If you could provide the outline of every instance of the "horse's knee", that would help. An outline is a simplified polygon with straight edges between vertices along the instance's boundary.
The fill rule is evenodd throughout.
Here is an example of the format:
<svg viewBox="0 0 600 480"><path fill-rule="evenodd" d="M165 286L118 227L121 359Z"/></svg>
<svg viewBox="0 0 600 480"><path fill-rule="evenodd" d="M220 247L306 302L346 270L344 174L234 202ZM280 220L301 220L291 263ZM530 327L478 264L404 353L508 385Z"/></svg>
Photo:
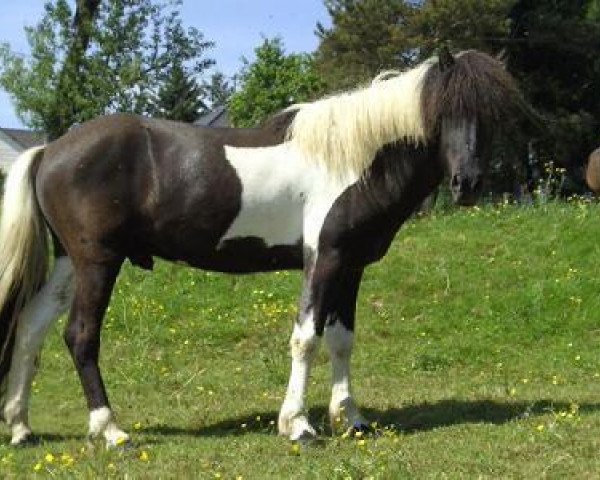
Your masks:
<svg viewBox="0 0 600 480"><path fill-rule="evenodd" d="M290 345L291 351L293 358L300 359L309 359L313 357L317 350L319 342L319 338L315 335L308 338L303 338L293 337L290 341Z"/></svg>
<svg viewBox="0 0 600 480"><path fill-rule="evenodd" d="M354 340L353 332L337 322L335 324L326 328L324 334L328 348L333 359L346 360L351 356Z"/></svg>
<svg viewBox="0 0 600 480"><path fill-rule="evenodd" d="M93 358L94 354L97 350L96 343L91 335L77 322L69 322L65 330L63 337L67 346L76 365L81 365L87 362L91 358Z"/></svg>
<svg viewBox="0 0 600 480"><path fill-rule="evenodd" d="M71 322L69 322L66 327L63 334L63 338L71 354L73 354L77 340L77 332L78 328Z"/></svg>
<svg viewBox="0 0 600 480"><path fill-rule="evenodd" d="M6 422L9 426L20 420L26 420L21 418L23 415L23 411L24 411L22 403L19 399L11 399L6 402L3 411L3 415Z"/></svg>

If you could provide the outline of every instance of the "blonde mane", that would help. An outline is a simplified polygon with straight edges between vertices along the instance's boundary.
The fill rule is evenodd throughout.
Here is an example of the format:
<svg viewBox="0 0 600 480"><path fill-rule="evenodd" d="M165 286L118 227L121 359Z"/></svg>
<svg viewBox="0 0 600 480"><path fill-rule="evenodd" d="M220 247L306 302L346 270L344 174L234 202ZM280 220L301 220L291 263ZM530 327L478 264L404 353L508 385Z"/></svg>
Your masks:
<svg viewBox="0 0 600 480"><path fill-rule="evenodd" d="M383 72L374 79L370 86L353 91L336 95L311 103L302 105L289 128L287 137L308 159L324 166L332 173L340 175L351 174L359 176L371 165L377 153L384 145L400 140L415 144L424 143L426 131L421 112L421 95L423 79L433 62L427 61L413 69L403 73L395 72Z"/></svg>

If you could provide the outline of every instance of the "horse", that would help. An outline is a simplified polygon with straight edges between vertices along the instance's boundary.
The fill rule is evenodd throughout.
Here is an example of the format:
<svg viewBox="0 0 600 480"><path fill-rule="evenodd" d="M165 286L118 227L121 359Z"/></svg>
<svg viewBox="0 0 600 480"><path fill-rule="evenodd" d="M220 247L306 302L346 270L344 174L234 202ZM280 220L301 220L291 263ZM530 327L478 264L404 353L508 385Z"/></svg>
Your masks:
<svg viewBox="0 0 600 480"><path fill-rule="evenodd" d="M600 147L592 152L589 156L585 174L585 179L588 186L596 195L600 195Z"/></svg>
<svg viewBox="0 0 600 480"><path fill-rule="evenodd" d="M329 414L333 427L364 428L368 425L352 394L350 368L357 296L364 268L384 257L398 229L448 174L453 201L459 205L473 205L480 194L488 161L491 134L501 125L510 123L525 108L518 86L499 60L473 49L454 55L446 50L409 70L377 77L372 84L287 109L276 127L251 130L201 128L180 123L123 114L100 117L76 127L57 140L21 154L7 178L0 229L0 373L3 417L11 430L11 445L24 444L34 436L28 422L28 403L37 356L50 325L70 308L64 337L81 382L89 411L89 439L103 438L108 447L130 441L129 435L118 426L98 365L101 325L117 275L125 260L150 270L156 257L211 271L239 274L294 269L303 270L303 285L290 342L291 368L287 390L278 418L278 432L293 441L313 439L317 434L306 415L305 394L313 360L323 338L329 351L332 367L332 385ZM47 274L51 239L55 258L51 272Z"/></svg>

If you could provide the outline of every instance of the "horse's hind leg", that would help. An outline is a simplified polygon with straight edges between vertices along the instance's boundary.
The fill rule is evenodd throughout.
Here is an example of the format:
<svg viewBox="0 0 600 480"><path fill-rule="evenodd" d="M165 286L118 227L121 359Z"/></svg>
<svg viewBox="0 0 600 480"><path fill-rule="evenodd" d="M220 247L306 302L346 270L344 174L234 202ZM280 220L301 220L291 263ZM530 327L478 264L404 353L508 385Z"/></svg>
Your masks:
<svg viewBox="0 0 600 480"><path fill-rule="evenodd" d="M18 320L10 371L8 377L4 416L12 431L11 444L16 445L25 442L30 437L31 431L28 422L28 405L31 386L35 371L35 361L49 328L56 319L67 310L71 303L73 291L73 268L70 259L64 255L56 259L52 272L43 287L25 307Z"/></svg>
<svg viewBox="0 0 600 480"><path fill-rule="evenodd" d="M76 264L75 269L76 285L75 296L69 318L69 322L65 331L65 339L77 370L84 392L90 412L89 427L89 438L95 438L103 434L109 446L118 445L128 440L128 435L119 429L115 424L98 364L100 341L100 331L104 314L109 302L111 294L122 260L104 264L92 263Z"/></svg>

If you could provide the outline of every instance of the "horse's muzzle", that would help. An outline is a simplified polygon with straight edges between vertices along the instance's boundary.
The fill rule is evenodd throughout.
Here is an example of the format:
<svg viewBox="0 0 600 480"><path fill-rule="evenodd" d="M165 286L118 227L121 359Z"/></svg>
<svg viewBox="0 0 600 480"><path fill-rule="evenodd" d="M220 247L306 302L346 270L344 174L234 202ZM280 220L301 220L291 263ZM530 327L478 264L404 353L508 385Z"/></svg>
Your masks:
<svg viewBox="0 0 600 480"><path fill-rule="evenodd" d="M459 173L452 176L450 184L450 188L454 203L463 206L473 206L476 202L483 188L483 176L481 173L463 174Z"/></svg>

